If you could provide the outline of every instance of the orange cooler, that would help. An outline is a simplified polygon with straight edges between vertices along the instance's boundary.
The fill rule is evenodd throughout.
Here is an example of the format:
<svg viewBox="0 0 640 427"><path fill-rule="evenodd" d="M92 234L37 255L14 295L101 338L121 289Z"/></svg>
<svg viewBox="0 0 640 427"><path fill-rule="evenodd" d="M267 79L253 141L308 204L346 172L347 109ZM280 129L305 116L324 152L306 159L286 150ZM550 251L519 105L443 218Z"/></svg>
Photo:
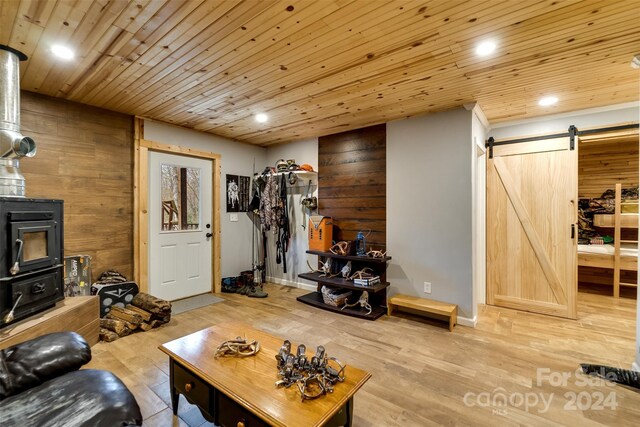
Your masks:
<svg viewBox="0 0 640 427"><path fill-rule="evenodd" d="M308 228L309 250L325 251L323 252L329 251L332 245L333 235L333 224L332 217L327 217L316 215L312 215L309 220Z"/></svg>

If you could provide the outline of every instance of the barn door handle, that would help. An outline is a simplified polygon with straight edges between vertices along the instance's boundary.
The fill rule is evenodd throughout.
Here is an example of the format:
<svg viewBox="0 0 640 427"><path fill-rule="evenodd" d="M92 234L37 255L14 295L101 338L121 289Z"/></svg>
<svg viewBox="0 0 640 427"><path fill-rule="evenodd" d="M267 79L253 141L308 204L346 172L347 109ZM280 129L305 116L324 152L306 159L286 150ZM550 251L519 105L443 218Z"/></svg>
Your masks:
<svg viewBox="0 0 640 427"><path fill-rule="evenodd" d="M575 224L571 224L571 239L575 239Z"/></svg>

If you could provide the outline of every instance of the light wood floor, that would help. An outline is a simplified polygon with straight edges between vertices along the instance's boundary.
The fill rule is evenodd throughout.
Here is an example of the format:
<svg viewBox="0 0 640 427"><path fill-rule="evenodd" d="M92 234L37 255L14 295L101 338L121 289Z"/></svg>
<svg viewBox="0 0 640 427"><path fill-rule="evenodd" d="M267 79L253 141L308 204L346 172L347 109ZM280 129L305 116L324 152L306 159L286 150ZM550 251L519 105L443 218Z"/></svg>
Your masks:
<svg viewBox="0 0 640 427"><path fill-rule="evenodd" d="M111 370L123 380L136 396L148 426L194 425L200 422L188 405L181 405L181 419L174 418L169 408L168 357L156 349L159 344L227 320L240 320L274 335L305 343L310 350L322 343L329 354L372 373L373 377L355 396L354 425L359 426L494 425L637 425L640 418L640 392L612 384L582 385L585 377L575 372L580 362L589 362L628 368L635 357L635 300L579 293L579 320L573 321L489 307L482 307L477 329L457 325L451 334L444 324L424 322L414 318L385 316L373 322L335 314L299 303L294 298L306 291L277 285L268 285L269 298L255 299L233 294L222 294L226 301L174 316L170 323L158 329L125 337L112 343L100 343L93 347L93 360L87 367ZM547 368L554 377L564 373L568 376L566 384L552 386L545 375L541 385L536 384L538 368ZM482 405L484 397L499 397L501 393L511 399L515 406L497 407ZM591 404L613 393L618 409L598 409ZM591 410L566 409L571 397L581 395L581 404ZM534 407L534 395L552 402L546 412L541 401ZM528 398L532 405L527 411L519 398Z"/></svg>

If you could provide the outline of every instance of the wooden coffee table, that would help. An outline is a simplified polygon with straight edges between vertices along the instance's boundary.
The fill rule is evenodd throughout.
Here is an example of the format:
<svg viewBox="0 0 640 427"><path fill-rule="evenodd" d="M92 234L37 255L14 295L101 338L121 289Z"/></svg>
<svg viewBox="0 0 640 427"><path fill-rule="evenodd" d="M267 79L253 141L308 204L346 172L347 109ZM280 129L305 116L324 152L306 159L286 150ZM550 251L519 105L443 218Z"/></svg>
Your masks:
<svg viewBox="0 0 640 427"><path fill-rule="evenodd" d="M170 381L173 412L177 414L179 394L183 394L189 402L198 406L208 420L220 426L231 427L268 426L352 426L353 396L372 375L347 364L344 382L336 384L334 392L313 400L302 401L297 387L279 388L274 385L278 378L275 358L285 338L278 338L241 323L233 322L214 326L161 345L159 349L170 356ZM226 357L214 358L217 346L224 341L233 339L239 336L260 341L261 349L257 355L244 358ZM307 342L309 357L315 354L315 344L312 338ZM292 353L297 347L297 343L292 343ZM331 356L331 347L326 352Z"/></svg>

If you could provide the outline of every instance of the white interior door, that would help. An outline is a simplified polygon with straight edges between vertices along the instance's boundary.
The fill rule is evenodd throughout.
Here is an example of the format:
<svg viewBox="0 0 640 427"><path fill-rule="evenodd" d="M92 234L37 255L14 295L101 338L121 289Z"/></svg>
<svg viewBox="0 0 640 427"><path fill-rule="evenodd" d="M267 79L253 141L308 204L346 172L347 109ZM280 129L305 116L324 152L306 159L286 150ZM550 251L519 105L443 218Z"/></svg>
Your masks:
<svg viewBox="0 0 640 427"><path fill-rule="evenodd" d="M212 246L213 242L212 205L212 161L190 157L149 151L149 262L148 271L150 294L170 301L212 291Z"/></svg>

